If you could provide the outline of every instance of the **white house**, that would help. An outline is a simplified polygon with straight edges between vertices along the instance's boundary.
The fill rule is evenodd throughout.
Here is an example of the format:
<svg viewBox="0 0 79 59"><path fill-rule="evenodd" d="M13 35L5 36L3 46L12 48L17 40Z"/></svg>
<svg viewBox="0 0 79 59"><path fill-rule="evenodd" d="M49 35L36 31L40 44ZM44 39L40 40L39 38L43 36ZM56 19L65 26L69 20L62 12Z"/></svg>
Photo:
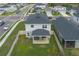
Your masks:
<svg viewBox="0 0 79 59"><path fill-rule="evenodd" d="M60 6L55 6L54 5L53 10L60 12L66 13L66 7Z"/></svg>
<svg viewBox="0 0 79 59"><path fill-rule="evenodd" d="M79 11L77 11L73 13L73 17L72 18L73 22L74 22L79 25Z"/></svg>
<svg viewBox="0 0 79 59"><path fill-rule="evenodd" d="M13 12L17 10L17 7L14 5L12 5L6 9L8 12Z"/></svg>
<svg viewBox="0 0 79 59"><path fill-rule="evenodd" d="M45 9L47 5L46 3L37 3L35 6L35 8L38 8Z"/></svg>
<svg viewBox="0 0 79 59"><path fill-rule="evenodd" d="M32 38L33 42L33 44L48 44L50 40L48 39L50 39L51 29L51 24L47 16L48 15L45 15L37 13L35 14L30 15L27 17L25 17L25 27L26 31L25 29L26 33L26 37L31 38Z"/></svg>
<svg viewBox="0 0 79 59"><path fill-rule="evenodd" d="M10 5L12 6L6 6L0 7L0 10L3 10L8 12L12 12L18 9L16 7L15 5Z"/></svg>

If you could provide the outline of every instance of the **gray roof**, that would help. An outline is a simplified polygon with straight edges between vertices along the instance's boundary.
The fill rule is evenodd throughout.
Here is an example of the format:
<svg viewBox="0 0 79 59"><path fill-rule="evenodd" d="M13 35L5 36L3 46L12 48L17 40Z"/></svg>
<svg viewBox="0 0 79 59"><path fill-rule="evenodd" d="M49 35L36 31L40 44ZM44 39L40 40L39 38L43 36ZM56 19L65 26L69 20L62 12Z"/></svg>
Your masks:
<svg viewBox="0 0 79 59"><path fill-rule="evenodd" d="M26 19L25 17L26 23L27 24L49 24L50 22L47 15L43 14L35 13L37 14L33 14L29 15Z"/></svg>
<svg viewBox="0 0 79 59"><path fill-rule="evenodd" d="M78 11L79 11L79 8L78 7L74 7L71 9Z"/></svg>
<svg viewBox="0 0 79 59"><path fill-rule="evenodd" d="M70 22L65 18L64 17L60 17L58 18L56 19L58 20L55 20L56 27L59 33L61 33L61 34L65 41L66 39L67 41L70 40L70 41L75 40L79 40L79 29L76 27Z"/></svg>
<svg viewBox="0 0 79 59"><path fill-rule="evenodd" d="M74 16L79 17L79 11L76 11L74 14Z"/></svg>
<svg viewBox="0 0 79 59"><path fill-rule="evenodd" d="M32 33L32 36L49 36L50 34L48 30L42 29L36 29L38 30L34 30Z"/></svg>

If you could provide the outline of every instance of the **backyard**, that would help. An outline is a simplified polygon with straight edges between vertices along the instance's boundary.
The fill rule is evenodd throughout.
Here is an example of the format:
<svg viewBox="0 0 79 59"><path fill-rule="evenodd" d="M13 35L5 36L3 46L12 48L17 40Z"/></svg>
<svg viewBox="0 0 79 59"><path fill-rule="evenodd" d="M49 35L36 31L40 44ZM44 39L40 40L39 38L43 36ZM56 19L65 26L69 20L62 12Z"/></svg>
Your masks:
<svg viewBox="0 0 79 59"><path fill-rule="evenodd" d="M55 40L55 37L52 35L50 39L50 43L46 45L36 45L32 44L32 40L27 38L26 37L25 35L21 35L20 34L19 39L13 50L12 54L10 55L15 56L51 56L56 55L54 56L58 55L62 55L61 54L59 50L57 44Z"/></svg>
<svg viewBox="0 0 79 59"><path fill-rule="evenodd" d="M65 55L70 56L79 56L79 48L65 48L64 47Z"/></svg>

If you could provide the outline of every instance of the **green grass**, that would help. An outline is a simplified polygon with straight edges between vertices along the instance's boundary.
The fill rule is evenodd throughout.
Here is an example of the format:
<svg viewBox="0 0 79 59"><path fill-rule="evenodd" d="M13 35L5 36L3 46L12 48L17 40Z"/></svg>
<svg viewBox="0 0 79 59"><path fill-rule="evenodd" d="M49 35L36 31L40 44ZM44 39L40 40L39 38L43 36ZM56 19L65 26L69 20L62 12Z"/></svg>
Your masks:
<svg viewBox="0 0 79 59"><path fill-rule="evenodd" d="M14 41L17 34L19 30L24 30L25 26L24 28L24 22L20 22L22 23L19 23L12 33L8 38L7 40L0 49L0 55L2 56L3 54L3 56L7 55L8 52L13 42Z"/></svg>
<svg viewBox="0 0 79 59"><path fill-rule="evenodd" d="M65 48L64 47L65 55L70 56L79 56L79 48Z"/></svg>
<svg viewBox="0 0 79 59"><path fill-rule="evenodd" d="M4 12L4 13L0 15L1 16L8 16L14 14L14 12Z"/></svg>
<svg viewBox="0 0 79 59"><path fill-rule="evenodd" d="M55 11L51 13L53 14L51 15L56 16L60 16L61 14L59 12Z"/></svg>
<svg viewBox="0 0 79 59"><path fill-rule="evenodd" d="M55 39L56 38L52 35L50 39L50 43L46 45L36 45L32 44L32 40L27 38L26 37L25 35L21 35L21 37L20 35L17 43L15 46L11 55L14 56L53 56L51 55L55 56L53 55L57 56L55 55L61 55L61 54L56 43Z"/></svg>

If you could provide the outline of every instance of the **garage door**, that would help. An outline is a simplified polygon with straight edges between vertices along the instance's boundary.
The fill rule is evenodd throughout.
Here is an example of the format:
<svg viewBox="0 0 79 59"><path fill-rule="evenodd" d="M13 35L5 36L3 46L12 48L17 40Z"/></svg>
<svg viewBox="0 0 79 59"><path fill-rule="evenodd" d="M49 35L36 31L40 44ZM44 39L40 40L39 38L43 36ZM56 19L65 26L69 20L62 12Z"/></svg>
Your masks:
<svg viewBox="0 0 79 59"><path fill-rule="evenodd" d="M75 48L79 48L79 40L78 40L76 41L75 42Z"/></svg>

